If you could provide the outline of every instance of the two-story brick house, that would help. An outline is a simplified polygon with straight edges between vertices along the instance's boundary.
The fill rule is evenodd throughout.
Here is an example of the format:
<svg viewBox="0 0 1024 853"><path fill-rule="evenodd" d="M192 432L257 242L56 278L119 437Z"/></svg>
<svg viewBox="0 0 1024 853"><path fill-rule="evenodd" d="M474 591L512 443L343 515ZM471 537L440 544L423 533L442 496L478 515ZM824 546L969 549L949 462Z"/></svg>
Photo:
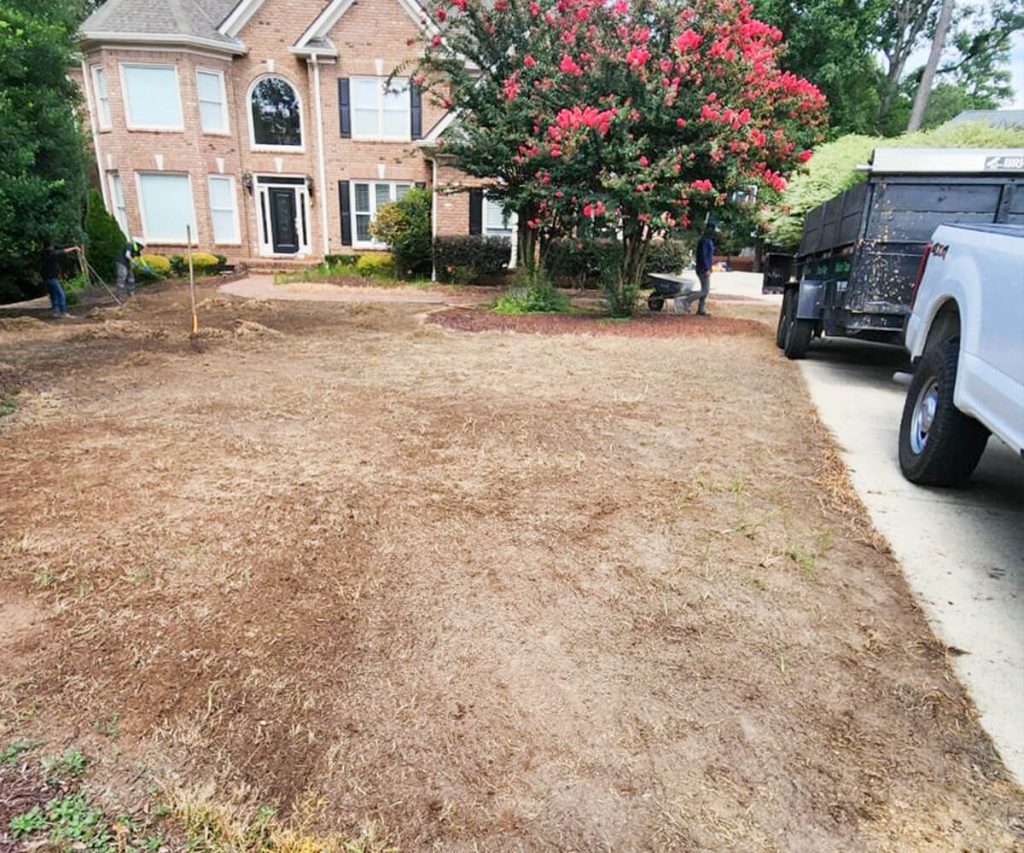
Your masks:
<svg viewBox="0 0 1024 853"><path fill-rule="evenodd" d="M434 234L510 233L498 207L480 199L480 193L451 192L469 182L435 155L435 141L449 119L401 76L385 87L391 71L416 58L427 16L414 0L109 0L81 28L83 61L78 73L87 106L104 201L126 233L143 237L151 251L181 252L189 224L199 248L249 262L322 258L326 254L377 248L367 228L379 206L419 184L434 191Z"/></svg>

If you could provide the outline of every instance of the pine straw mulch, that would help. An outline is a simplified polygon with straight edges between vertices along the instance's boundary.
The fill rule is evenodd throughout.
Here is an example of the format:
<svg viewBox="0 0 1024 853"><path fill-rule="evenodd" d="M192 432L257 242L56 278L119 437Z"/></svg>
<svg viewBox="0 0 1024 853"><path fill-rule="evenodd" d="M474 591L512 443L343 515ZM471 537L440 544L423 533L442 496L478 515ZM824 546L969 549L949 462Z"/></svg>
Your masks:
<svg viewBox="0 0 1024 853"><path fill-rule="evenodd" d="M112 815L150 803L152 779L171 803L259 804L309 815L315 830L358 836L368 825L403 850L1019 849L1024 797L1007 776L898 569L866 520L795 368L778 354L761 307L718 305L716 321L750 320L742 334L478 335L427 322L417 306L246 302L203 291L200 314L207 337L190 338L187 292L168 286L74 324L23 324L0 331L0 360L27 380L14 414L0 420L0 742L43 738L51 752L73 745L91 757L86 783ZM700 318L664 316L636 320L640 329L716 328ZM98 734L96 722L117 713L118 740Z"/></svg>

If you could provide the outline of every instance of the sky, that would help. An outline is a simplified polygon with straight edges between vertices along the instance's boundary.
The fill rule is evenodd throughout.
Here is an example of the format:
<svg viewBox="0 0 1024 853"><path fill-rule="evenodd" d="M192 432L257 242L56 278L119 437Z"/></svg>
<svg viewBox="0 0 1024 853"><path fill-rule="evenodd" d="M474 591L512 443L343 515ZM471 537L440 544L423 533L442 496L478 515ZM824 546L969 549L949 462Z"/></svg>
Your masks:
<svg viewBox="0 0 1024 853"><path fill-rule="evenodd" d="M1024 29L1015 33L1012 40L1013 46L1010 54L1012 82L1014 93L1013 98L1002 105L1006 108L1024 109Z"/></svg>

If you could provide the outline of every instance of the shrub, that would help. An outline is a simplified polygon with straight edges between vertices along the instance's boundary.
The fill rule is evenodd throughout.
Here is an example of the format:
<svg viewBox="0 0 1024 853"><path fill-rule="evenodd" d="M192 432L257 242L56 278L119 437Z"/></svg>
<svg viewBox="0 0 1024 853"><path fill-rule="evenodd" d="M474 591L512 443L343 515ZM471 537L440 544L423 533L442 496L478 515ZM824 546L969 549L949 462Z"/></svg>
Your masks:
<svg viewBox="0 0 1024 853"><path fill-rule="evenodd" d="M79 303L82 294L90 285L89 277L79 274L66 279L62 283L68 305L75 305Z"/></svg>
<svg viewBox="0 0 1024 853"><path fill-rule="evenodd" d="M360 254L327 254L325 257L325 263L330 268L354 268L360 258Z"/></svg>
<svg viewBox="0 0 1024 853"><path fill-rule="evenodd" d="M172 267L168 259L159 255L144 254L133 260L133 271L137 281L153 281L165 279L170 273Z"/></svg>
<svg viewBox="0 0 1024 853"><path fill-rule="evenodd" d="M116 220L106 211L102 198L95 189L89 192L87 204L85 226L87 237L87 257L89 262L99 276L108 282L114 280L116 259L129 240L122 232Z"/></svg>
<svg viewBox="0 0 1024 853"><path fill-rule="evenodd" d="M565 294L560 292L549 283L545 283L529 287L516 287L503 294L495 303L494 310L499 313L507 314L548 313L562 313L568 311L570 307L570 300Z"/></svg>
<svg viewBox="0 0 1024 853"><path fill-rule="evenodd" d="M186 258L180 254L176 254L169 258L170 273L177 277L182 277L188 274L188 263Z"/></svg>
<svg viewBox="0 0 1024 853"><path fill-rule="evenodd" d="M546 248L546 268L553 279L560 284L575 287L596 286L603 282L605 275L617 269L622 257L622 247L620 242L612 238L594 238L590 239L562 238L551 241ZM643 272L678 272L685 268L692 257L691 241L676 237L651 243Z"/></svg>
<svg viewBox="0 0 1024 853"><path fill-rule="evenodd" d="M379 253L369 253L361 256L355 266L355 270L358 275L369 278L395 278L395 265L392 254L381 252Z"/></svg>
<svg viewBox="0 0 1024 853"><path fill-rule="evenodd" d="M407 191L401 200L381 206L370 226L371 234L390 248L400 277L409 278L430 273L431 261L431 194L425 190L414 188Z"/></svg>
<svg viewBox="0 0 1024 853"><path fill-rule="evenodd" d="M221 264L217 256L207 253L199 252L193 254L192 259L194 272L198 276L214 274L221 269ZM186 260L186 270L187 268L187 258Z"/></svg>
<svg viewBox="0 0 1024 853"><path fill-rule="evenodd" d="M439 281L452 282L462 279L464 284L483 277L492 277L503 273L507 268L510 259L511 247L509 241L503 238L472 235L468 236L449 236L435 238L433 246L434 263Z"/></svg>

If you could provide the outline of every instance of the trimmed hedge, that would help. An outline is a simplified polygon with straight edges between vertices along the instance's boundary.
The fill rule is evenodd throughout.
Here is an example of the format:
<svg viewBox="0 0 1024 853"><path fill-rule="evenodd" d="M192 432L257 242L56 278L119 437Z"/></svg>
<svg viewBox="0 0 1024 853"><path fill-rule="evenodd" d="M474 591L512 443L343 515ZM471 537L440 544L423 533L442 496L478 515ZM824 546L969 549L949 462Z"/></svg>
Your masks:
<svg viewBox="0 0 1024 853"><path fill-rule="evenodd" d="M470 283L481 277L491 277L499 275L506 271L511 256L511 246L508 239L478 235L468 236L447 236L434 238L433 247L434 262L438 280L445 282Z"/></svg>
<svg viewBox="0 0 1024 853"><path fill-rule="evenodd" d="M620 264L622 245L618 240L607 238L585 239L563 238L552 241L546 249L546 266L551 277L560 284L575 287L598 287L604 271L616 268ZM689 241L677 238L672 238L651 243L643 275L652 272L679 273L692 261L693 250Z"/></svg>
<svg viewBox="0 0 1024 853"><path fill-rule="evenodd" d="M372 278L395 278L395 263L391 253L380 252L363 254L355 265L355 272L361 276Z"/></svg>

